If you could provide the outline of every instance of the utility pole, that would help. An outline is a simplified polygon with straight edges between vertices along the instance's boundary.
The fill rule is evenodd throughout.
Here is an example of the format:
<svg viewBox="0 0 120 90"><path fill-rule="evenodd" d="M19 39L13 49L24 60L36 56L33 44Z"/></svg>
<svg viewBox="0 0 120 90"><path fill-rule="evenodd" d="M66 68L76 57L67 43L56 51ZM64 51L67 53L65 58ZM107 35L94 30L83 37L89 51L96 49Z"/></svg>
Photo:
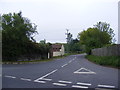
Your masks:
<svg viewBox="0 0 120 90"><path fill-rule="evenodd" d="M69 31L69 29L66 29L67 33L64 34L67 35L66 41L67 39L66 50L67 54L69 51L69 46L68 42L70 41L68 41L69 35L68 37Z"/></svg>
<svg viewBox="0 0 120 90"><path fill-rule="evenodd" d="M67 38L67 45L68 43L68 35L69 29L66 29L67 33L65 33L67 36L66 40Z"/></svg>

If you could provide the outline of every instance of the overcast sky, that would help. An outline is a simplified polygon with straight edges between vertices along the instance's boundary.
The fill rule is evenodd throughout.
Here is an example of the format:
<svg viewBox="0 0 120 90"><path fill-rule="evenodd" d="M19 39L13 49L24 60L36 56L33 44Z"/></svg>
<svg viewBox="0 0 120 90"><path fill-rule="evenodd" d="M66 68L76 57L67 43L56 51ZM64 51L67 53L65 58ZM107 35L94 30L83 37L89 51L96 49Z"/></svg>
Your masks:
<svg viewBox="0 0 120 90"><path fill-rule="evenodd" d="M0 13L5 14L9 13L9 12L13 13L14 12L19 13L17 12L22 11L23 17L26 17L30 19L33 24L34 22L37 26L37 30L39 34L35 36L36 41L38 42L41 40L46 39L48 43L49 42L53 43L54 42L66 42L66 38L65 34L66 32L66 28L70 30L68 31L73 34L73 38L76 38L79 32L85 30L90 27L93 27L93 25L100 21L109 23L110 24L112 29L114 29L115 37L117 41L118 39L118 1L120 0L0 0Z"/></svg>

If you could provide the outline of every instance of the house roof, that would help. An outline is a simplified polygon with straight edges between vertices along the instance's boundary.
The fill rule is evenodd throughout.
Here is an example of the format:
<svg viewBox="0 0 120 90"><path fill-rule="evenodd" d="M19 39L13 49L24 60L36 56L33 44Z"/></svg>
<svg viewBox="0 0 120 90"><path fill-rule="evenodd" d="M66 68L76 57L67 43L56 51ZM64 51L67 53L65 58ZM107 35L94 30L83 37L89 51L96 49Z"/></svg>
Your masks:
<svg viewBox="0 0 120 90"><path fill-rule="evenodd" d="M60 50L62 46L63 45L57 44L52 44L52 51L60 51Z"/></svg>
<svg viewBox="0 0 120 90"><path fill-rule="evenodd" d="M53 43L52 48L61 48L62 45L58 44L54 44Z"/></svg>

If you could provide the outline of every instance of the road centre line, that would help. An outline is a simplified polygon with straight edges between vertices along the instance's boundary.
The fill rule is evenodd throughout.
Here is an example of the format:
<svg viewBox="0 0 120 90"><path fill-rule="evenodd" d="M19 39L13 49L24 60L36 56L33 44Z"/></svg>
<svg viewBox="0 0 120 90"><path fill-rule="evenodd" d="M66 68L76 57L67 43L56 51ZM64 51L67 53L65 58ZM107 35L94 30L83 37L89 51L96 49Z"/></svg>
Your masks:
<svg viewBox="0 0 120 90"><path fill-rule="evenodd" d="M73 85L72 86L72 87L77 88L89 88L84 86Z"/></svg>
<svg viewBox="0 0 120 90"><path fill-rule="evenodd" d="M40 80L45 79L45 77L46 77L56 72L58 69L56 69L51 72L33 81L37 81L36 82ZM46 80L48 80L47 78Z"/></svg>
<svg viewBox="0 0 120 90"><path fill-rule="evenodd" d="M57 82L64 83L71 83L73 82L67 81L60 80Z"/></svg>
<svg viewBox="0 0 120 90"><path fill-rule="evenodd" d="M115 88L115 86L105 85L98 85L98 87L106 87L111 88Z"/></svg>
<svg viewBox="0 0 120 90"><path fill-rule="evenodd" d="M4 77L11 78L15 78L17 77L5 75Z"/></svg>
<svg viewBox="0 0 120 90"><path fill-rule="evenodd" d="M53 85L64 86L68 86L65 84L57 83L53 83Z"/></svg>
<svg viewBox="0 0 120 90"><path fill-rule="evenodd" d="M67 62L70 63L71 63L71 61Z"/></svg>
<svg viewBox="0 0 120 90"><path fill-rule="evenodd" d="M82 83L78 82L77 84L83 85L87 85L90 86L92 84L88 83Z"/></svg>
<svg viewBox="0 0 120 90"><path fill-rule="evenodd" d="M19 79L26 81L31 81L31 79L21 78Z"/></svg>
<svg viewBox="0 0 120 90"><path fill-rule="evenodd" d="M64 67L69 64L65 64L62 66L60 67Z"/></svg>

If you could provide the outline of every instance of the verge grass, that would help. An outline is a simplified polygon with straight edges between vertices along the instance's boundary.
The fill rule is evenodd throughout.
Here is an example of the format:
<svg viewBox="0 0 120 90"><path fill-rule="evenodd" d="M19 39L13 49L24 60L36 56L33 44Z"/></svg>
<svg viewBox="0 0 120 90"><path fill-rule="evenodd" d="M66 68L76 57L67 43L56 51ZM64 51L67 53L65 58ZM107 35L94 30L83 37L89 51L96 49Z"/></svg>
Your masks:
<svg viewBox="0 0 120 90"><path fill-rule="evenodd" d="M31 63L44 62L52 61L58 59L60 59L66 57L70 55L75 55L77 53L67 53L66 55L66 53L62 56L57 56L47 59L36 60L32 60L20 61L16 61L10 60L12 61L7 61L7 60L2 62L2 64L18 64L23 63L21 64L27 63Z"/></svg>
<svg viewBox="0 0 120 90"><path fill-rule="evenodd" d="M118 68L120 68L120 56L97 56L91 55L87 55L86 58L91 61L101 65L113 67Z"/></svg>

